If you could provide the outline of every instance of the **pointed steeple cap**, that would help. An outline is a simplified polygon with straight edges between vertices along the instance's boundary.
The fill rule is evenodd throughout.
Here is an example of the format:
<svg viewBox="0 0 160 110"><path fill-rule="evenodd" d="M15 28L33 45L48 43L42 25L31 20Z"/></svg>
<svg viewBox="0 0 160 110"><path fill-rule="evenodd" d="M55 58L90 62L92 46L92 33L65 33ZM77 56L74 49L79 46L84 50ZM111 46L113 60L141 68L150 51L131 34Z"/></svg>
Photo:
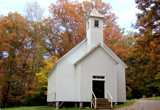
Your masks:
<svg viewBox="0 0 160 110"><path fill-rule="evenodd" d="M103 20L104 16L99 13L94 7L90 14L87 18L86 21L91 17L100 18L102 18Z"/></svg>

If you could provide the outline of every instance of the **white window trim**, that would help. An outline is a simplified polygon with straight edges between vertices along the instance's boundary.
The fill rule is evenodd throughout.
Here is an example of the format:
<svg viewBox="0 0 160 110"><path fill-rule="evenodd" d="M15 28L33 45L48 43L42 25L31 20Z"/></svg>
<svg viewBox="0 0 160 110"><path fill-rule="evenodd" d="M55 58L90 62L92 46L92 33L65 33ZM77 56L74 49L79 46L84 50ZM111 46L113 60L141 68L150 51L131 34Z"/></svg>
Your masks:
<svg viewBox="0 0 160 110"><path fill-rule="evenodd" d="M105 81L106 79L105 75L92 75L92 79L92 80L99 81ZM103 77L105 77L103 79L99 78L93 78L95 76L100 77L98 76Z"/></svg>

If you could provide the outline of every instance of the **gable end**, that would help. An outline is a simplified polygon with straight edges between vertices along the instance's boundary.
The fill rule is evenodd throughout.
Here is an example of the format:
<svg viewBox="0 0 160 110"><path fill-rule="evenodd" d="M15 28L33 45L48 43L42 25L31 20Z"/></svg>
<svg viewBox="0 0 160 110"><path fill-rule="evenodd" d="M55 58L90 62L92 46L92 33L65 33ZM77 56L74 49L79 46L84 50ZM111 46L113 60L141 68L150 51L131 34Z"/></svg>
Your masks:
<svg viewBox="0 0 160 110"><path fill-rule="evenodd" d="M109 57L111 57L113 61L114 61L118 64L119 63L121 63L126 69L127 67L126 63L125 65L124 62L115 54L114 53L110 48L109 50L109 47L104 44L103 44L105 47L106 48L102 47L100 44L90 50L87 54L83 56L73 64L75 65L79 62L80 62L85 58L91 53L97 49L97 48L101 48L105 53L109 55Z"/></svg>

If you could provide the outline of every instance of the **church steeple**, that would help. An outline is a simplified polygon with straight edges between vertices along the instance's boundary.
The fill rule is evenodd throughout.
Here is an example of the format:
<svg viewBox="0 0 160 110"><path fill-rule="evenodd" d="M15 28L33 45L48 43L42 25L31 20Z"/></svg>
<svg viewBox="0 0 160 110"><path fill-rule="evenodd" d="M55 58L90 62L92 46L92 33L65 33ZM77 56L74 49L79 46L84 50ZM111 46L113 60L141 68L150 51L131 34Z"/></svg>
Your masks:
<svg viewBox="0 0 160 110"><path fill-rule="evenodd" d="M103 16L94 8L91 12L89 16L88 16L86 20L86 24L87 28L86 26L87 32L87 49L88 51L94 47L99 44L103 44L103 22L104 16Z"/></svg>
<svg viewBox="0 0 160 110"><path fill-rule="evenodd" d="M105 17L99 13L94 7L93 9L87 18L88 19L91 17L103 18L102 19Z"/></svg>

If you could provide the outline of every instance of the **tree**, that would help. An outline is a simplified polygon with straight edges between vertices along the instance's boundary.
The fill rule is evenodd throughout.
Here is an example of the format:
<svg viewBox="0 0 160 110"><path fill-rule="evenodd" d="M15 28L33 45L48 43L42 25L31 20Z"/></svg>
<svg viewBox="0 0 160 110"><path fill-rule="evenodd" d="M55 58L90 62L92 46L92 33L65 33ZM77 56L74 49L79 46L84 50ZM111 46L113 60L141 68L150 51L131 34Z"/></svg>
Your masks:
<svg viewBox="0 0 160 110"><path fill-rule="evenodd" d="M82 3L77 1L76 2L72 2L68 0L59 0L55 3L51 4L50 9L51 16L47 19L45 21L46 27L44 28L50 32L50 34L44 34L47 41L43 41L45 42L45 46L50 52L52 54L53 53L59 57L63 56L66 53L80 42L86 37L86 25L85 20L86 18L94 7L103 15L105 16L104 23L104 41L116 54L122 58L127 57L128 55L128 50L123 43L125 42L125 37L123 29L122 29L117 25L116 20L115 14L111 13L110 8L111 10L111 6L100 0L84 1ZM53 52L50 51L55 51Z"/></svg>
<svg viewBox="0 0 160 110"><path fill-rule="evenodd" d="M135 26L135 28L139 29L141 35L139 35L136 41L135 50L137 52L142 53L140 59L146 58L149 59L148 64L148 70L146 71L153 73L158 72L160 68L159 69L160 61L160 41L159 34L160 36L159 28L160 22L158 22L160 19L159 17L160 15L159 3L158 0L148 0L150 1L145 0L141 0L141 1L138 0L136 1L138 9L139 9L143 12L137 15L137 22Z"/></svg>
<svg viewBox="0 0 160 110"><path fill-rule="evenodd" d="M42 68L41 66L40 71L41 72L37 73L36 74L38 78L38 90L39 92L44 91L46 96L47 94L47 84L48 80L47 75L55 63L58 59L57 57L53 56L48 59L44 61L44 67Z"/></svg>
<svg viewBox="0 0 160 110"><path fill-rule="evenodd" d="M136 77L137 78L139 77L140 82L142 86L138 87L141 89L139 89L140 93L144 95L145 94L149 96L152 94L160 94L160 93L158 93L159 89L157 85L160 85L160 81L159 78L155 78L159 72L160 70L160 39L159 35L160 33L159 29L160 21L159 23L160 17L159 19L160 13L159 4L160 4L158 0L136 0L137 6L141 11L141 13L137 14L137 21L135 25L135 28L139 29L139 31L140 33L136 35L136 41L133 49L133 53L135 60L136 58L135 73L137 74Z"/></svg>
<svg viewBox="0 0 160 110"><path fill-rule="evenodd" d="M32 2L34 3L29 3L27 4L26 13L27 13L26 18L27 19L30 21L29 23L31 30L32 28L31 32L32 48L32 52L33 58L32 56L33 61L32 68L33 68L32 70L33 76L31 80L34 81L34 80L36 81L31 83L31 84L35 83L34 88L31 88L36 90L30 90L33 91L37 91L38 81L37 76L34 74L39 72L40 68L42 65L43 59L44 49L41 45L42 34L41 34L43 30L41 28L42 21L43 19L44 9L43 9L39 6L38 2Z"/></svg>
<svg viewBox="0 0 160 110"><path fill-rule="evenodd" d="M28 6L26 9L27 15L28 16L24 17L16 12L14 13L9 13L8 16L0 16L0 102L4 108L5 107L19 105L23 102L24 97L28 96L30 99L33 95L37 101L37 92L42 91L46 91L47 78L46 76L49 71L58 58L62 57L65 54L83 40L86 36L86 27L85 22L86 18L94 7L105 17L104 22L104 43L109 46L112 50L124 60L129 56L130 45L133 39L129 37L124 35L124 29L121 29L116 22L116 17L114 13L111 13L111 6L105 3L100 0L95 0L79 2L72 2L68 0L58 0L57 3L50 4L50 17L43 19L43 11L36 2L32 4L28 4ZM159 81L159 77L158 75L154 77Z"/></svg>
<svg viewBox="0 0 160 110"><path fill-rule="evenodd" d="M157 66L159 65L160 55L159 56L160 49L160 45L159 40L160 42L159 33L160 35L159 29L160 21L159 23L160 17L159 19L160 13L159 4L158 0L148 0L150 1L144 0L136 0L137 6L142 12L142 13L137 14L137 24L136 22L135 28L139 29L141 35L137 38L135 47L135 51L139 50L139 52L143 52L144 53L140 56L143 58L145 56L149 58L151 60L148 62L151 67L149 71L158 71L152 68L154 68L154 67L158 69L159 68L155 66L157 65Z"/></svg>
<svg viewBox="0 0 160 110"><path fill-rule="evenodd" d="M7 16L0 18L0 58L1 56L0 65L0 69L2 76L1 74L0 81L1 79L0 86L0 90L2 102L2 107L6 107L13 103L14 102L18 102L13 104L19 104L22 97L25 91L26 79L26 78L28 75L29 70L30 66L29 64L30 52L30 39L29 37L30 29L28 25L28 21L22 16L16 12L14 13L9 13L8 16Z"/></svg>

